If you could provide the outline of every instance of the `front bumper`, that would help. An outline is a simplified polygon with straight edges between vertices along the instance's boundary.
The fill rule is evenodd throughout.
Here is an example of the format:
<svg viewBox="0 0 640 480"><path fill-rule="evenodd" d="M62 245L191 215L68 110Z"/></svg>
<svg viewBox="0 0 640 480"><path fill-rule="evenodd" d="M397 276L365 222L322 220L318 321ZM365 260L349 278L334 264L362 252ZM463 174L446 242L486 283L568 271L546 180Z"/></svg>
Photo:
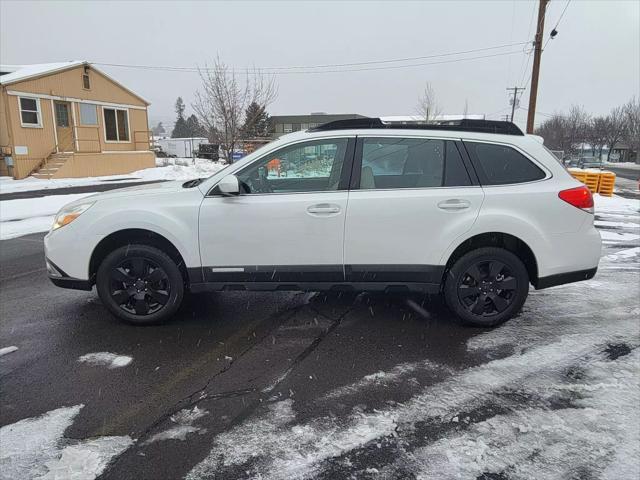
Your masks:
<svg viewBox="0 0 640 480"><path fill-rule="evenodd" d="M72 277L68 275L59 267L46 257L45 257L48 276L52 283L57 286L63 288L81 290L90 291L92 288L92 283L88 280L84 280Z"/></svg>

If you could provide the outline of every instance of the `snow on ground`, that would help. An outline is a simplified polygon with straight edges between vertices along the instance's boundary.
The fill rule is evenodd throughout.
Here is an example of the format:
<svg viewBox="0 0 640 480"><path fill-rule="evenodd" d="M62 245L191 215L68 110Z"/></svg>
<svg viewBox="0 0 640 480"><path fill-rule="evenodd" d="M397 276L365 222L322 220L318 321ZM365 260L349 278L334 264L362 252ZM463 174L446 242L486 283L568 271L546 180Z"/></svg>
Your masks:
<svg viewBox="0 0 640 480"><path fill-rule="evenodd" d="M55 214L65 205L71 202L92 194L90 193L85 193L81 194L57 195L28 199L20 199L4 201L0 202L0 240L8 239L32 233L46 231L51 228Z"/></svg>
<svg viewBox="0 0 640 480"><path fill-rule="evenodd" d="M224 168L223 164L197 159L195 164L191 164L191 159L182 159L187 165L177 164L147 169L120 176L67 179L42 180L31 177L23 180L13 180L8 177L0 177L0 194L13 192L103 184L108 181L124 179L123 182L163 180L185 180L209 176ZM53 218L60 208L70 202L91 195L96 192L78 194L54 195L36 198L0 201L0 240L14 238L32 233L48 231L53 222ZM181 159L170 159L174 161Z"/></svg>
<svg viewBox="0 0 640 480"><path fill-rule="evenodd" d="M99 185L107 183L121 183L161 180L186 180L209 176L227 166L221 163L200 159L196 159L194 164L190 158L178 159L156 159L161 166L145 169L127 174L110 176L77 178L48 179L39 179L32 177L20 180L14 180L10 177L0 177L0 194L27 191L93 185ZM170 164L164 165L165 160Z"/></svg>
<svg viewBox="0 0 640 480"><path fill-rule="evenodd" d="M89 480L97 477L113 457L118 455L134 442L127 436L98 437L84 440L67 439L63 436L65 431L84 406L81 404L70 407L64 407L50 411L38 417L29 418L0 428L0 480L29 479L54 480L60 479L71 480Z"/></svg>
<svg viewBox="0 0 640 480"><path fill-rule="evenodd" d="M192 410L184 409L169 418L175 425L168 429L154 435L143 444L149 444L158 441L174 439L172 440L180 440L184 441L189 433L197 433L202 434L206 433L206 429L193 426L193 422L209 414L206 410L202 410L195 406Z"/></svg>
<svg viewBox="0 0 640 480"><path fill-rule="evenodd" d="M16 346L10 346L8 347L0 348L0 356L1 356L14 352L18 350L18 347Z"/></svg>
<svg viewBox="0 0 640 480"><path fill-rule="evenodd" d="M381 478L457 479L462 478L559 479L573 478L640 479L640 298L637 294L640 271L640 248L632 237L620 236L616 244L605 246L598 275L592 280L532 292L521 315L502 326L471 337L466 344L469 354L482 356L487 360L476 366L454 370L430 363L399 364L386 372L378 372L330 392L315 402L336 412L299 420L294 398L269 402L252 417L214 437L210 453L187 475L187 479L210 478L369 478L373 473ZM625 228L633 229L640 219L638 200L596 197L597 215L606 223L624 217ZM348 397L377 398L401 382L419 382L415 395L404 403L388 402L381 408L356 405L344 416L338 405L349 405ZM419 371L445 372L437 381L424 381ZM315 408L304 405L305 416Z"/></svg>
<svg viewBox="0 0 640 480"><path fill-rule="evenodd" d="M87 363L96 366L107 366L107 368L111 369L124 367L128 365L132 362L133 358L129 356L115 354L108 352L97 352L83 355L77 359L82 363Z"/></svg>

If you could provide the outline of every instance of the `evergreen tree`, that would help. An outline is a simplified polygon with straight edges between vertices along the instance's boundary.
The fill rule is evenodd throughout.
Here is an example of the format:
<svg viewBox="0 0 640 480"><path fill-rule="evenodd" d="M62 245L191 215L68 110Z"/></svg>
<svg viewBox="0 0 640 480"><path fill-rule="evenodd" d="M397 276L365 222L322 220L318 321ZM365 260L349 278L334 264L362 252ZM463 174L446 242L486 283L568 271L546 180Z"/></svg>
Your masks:
<svg viewBox="0 0 640 480"><path fill-rule="evenodd" d="M185 138L190 136L189 133L186 121L184 117L185 106L183 101L181 97L178 97L175 104L175 109L177 117L171 136L173 138Z"/></svg>
<svg viewBox="0 0 640 480"><path fill-rule="evenodd" d="M161 121L156 126L152 128L152 131L153 135L159 136L164 134L167 132L166 131Z"/></svg>
<svg viewBox="0 0 640 480"><path fill-rule="evenodd" d="M202 126L196 116L193 114L187 118L186 123L186 128L188 132L188 137L207 137L207 133L206 129Z"/></svg>
<svg viewBox="0 0 640 480"><path fill-rule="evenodd" d="M270 133L270 118L264 106L260 106L257 102L253 102L246 108L244 124L242 128L242 134L243 138L269 137Z"/></svg>

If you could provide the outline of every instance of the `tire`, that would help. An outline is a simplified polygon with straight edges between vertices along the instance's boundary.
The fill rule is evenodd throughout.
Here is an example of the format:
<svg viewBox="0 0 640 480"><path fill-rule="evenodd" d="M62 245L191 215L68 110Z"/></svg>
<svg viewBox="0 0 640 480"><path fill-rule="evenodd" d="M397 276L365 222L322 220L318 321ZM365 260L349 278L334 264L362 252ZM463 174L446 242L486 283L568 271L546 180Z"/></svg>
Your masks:
<svg viewBox="0 0 640 480"><path fill-rule="evenodd" d="M529 287L529 275L523 263L516 255L502 248L488 247L470 251L457 260L447 274L444 287L444 295L447 306L464 324L479 327L490 327L498 325L510 319L520 311L528 295Z"/></svg>
<svg viewBox="0 0 640 480"><path fill-rule="evenodd" d="M167 320L173 316L178 309L184 297L184 280L178 266L167 254L155 247L134 244L118 248L106 256L99 267L96 279L96 286L99 297L110 312L123 321L138 325L156 324Z"/></svg>

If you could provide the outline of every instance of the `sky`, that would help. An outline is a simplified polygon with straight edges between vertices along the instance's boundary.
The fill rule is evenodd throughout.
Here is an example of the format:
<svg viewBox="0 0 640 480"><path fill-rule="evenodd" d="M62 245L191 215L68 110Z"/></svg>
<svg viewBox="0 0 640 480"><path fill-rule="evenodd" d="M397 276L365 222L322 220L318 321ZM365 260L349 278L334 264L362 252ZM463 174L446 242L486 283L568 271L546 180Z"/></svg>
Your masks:
<svg viewBox="0 0 640 480"><path fill-rule="evenodd" d="M0 64L25 64L77 60L88 60L151 102L149 122L171 126L175 118L174 103L180 95L187 105L187 114L192 113L191 103L201 83L197 71L170 71L99 65L114 64L202 68L218 57L234 69L305 66L383 61L438 55L527 42L533 40L538 0L469 0L394 2L353 1L295 2L175 2L171 1L129 2L40 2L0 0ZM372 116L414 115L426 81L432 86L443 113L460 114L468 103L468 113L487 114L487 118L498 119L510 112L508 87L527 86L516 114L516 122L524 126L532 59L530 45L523 44L458 55L326 69L340 72L314 73L321 69L289 69L274 77L278 87L278 97L268 110L270 114L355 113ZM547 9L545 39L559 20L557 38L549 40L542 56L536 123L577 103L593 114L602 114L640 94L640 0L569 0L551 0ZM378 70L343 71L374 67Z"/></svg>

